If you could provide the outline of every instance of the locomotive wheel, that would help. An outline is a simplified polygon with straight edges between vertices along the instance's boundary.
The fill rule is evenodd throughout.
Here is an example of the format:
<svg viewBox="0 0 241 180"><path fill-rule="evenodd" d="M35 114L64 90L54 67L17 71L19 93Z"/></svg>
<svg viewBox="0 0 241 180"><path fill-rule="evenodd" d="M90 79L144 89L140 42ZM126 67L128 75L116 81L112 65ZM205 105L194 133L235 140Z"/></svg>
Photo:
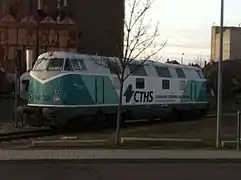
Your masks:
<svg viewBox="0 0 241 180"><path fill-rule="evenodd" d="M76 130L80 129L83 125L82 122L83 124L83 117L81 116L77 116L79 117L76 117L72 119L70 119L67 123L67 127L66 125L67 129Z"/></svg>
<svg viewBox="0 0 241 180"><path fill-rule="evenodd" d="M155 121L157 119L161 119L159 118L158 118L154 116L153 117L149 117L148 119L150 123L151 121L151 123Z"/></svg>
<svg viewBox="0 0 241 180"><path fill-rule="evenodd" d="M117 118L116 114L108 114L106 115L108 126L112 127L116 127L116 124Z"/></svg>
<svg viewBox="0 0 241 180"><path fill-rule="evenodd" d="M130 112L128 111L126 112L124 112L121 117L121 124L122 124L129 119L130 119Z"/></svg>
<svg viewBox="0 0 241 180"><path fill-rule="evenodd" d="M48 126L53 130L58 130L59 129L58 126L52 125Z"/></svg>
<svg viewBox="0 0 241 180"><path fill-rule="evenodd" d="M103 123L105 119L104 114L102 111L97 111L95 115L95 120L97 124L102 124Z"/></svg>

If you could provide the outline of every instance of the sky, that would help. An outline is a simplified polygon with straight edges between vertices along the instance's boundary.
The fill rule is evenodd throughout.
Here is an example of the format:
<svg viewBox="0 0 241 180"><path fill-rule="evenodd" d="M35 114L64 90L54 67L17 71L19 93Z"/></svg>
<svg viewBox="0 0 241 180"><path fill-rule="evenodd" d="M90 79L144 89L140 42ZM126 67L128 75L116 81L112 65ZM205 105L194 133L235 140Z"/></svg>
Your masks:
<svg viewBox="0 0 241 180"><path fill-rule="evenodd" d="M198 59L210 60L211 29L212 25L220 26L220 8L221 0L156 0L156 1L151 10L148 14L150 18L160 23L160 40L167 40L167 44L160 54L165 61L167 58L172 59L180 60L183 52L184 54L184 63L194 62ZM225 0L224 17L224 26L238 26L241 22L241 0Z"/></svg>

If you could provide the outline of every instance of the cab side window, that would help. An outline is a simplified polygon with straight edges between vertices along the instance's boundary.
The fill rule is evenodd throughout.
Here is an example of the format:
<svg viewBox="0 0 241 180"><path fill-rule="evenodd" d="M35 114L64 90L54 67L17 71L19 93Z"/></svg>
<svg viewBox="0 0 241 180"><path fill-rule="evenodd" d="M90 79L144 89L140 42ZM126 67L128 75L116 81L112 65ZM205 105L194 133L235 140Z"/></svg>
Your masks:
<svg viewBox="0 0 241 180"><path fill-rule="evenodd" d="M74 70L78 70L79 72L80 68L79 64L77 60L78 59L71 59L71 62L73 66Z"/></svg>
<svg viewBox="0 0 241 180"><path fill-rule="evenodd" d="M73 71L73 69L69 59L66 59L65 64L64 70L67 71Z"/></svg>
<svg viewBox="0 0 241 180"><path fill-rule="evenodd" d="M84 71L87 70L86 66L83 60L82 59L78 59L78 63L80 68L80 70Z"/></svg>

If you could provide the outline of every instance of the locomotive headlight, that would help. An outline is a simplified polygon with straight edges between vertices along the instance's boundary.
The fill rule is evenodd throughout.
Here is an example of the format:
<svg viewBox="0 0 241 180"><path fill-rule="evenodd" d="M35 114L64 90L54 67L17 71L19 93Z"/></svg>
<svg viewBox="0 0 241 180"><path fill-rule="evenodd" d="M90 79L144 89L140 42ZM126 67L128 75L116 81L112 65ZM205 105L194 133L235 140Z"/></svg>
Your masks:
<svg viewBox="0 0 241 180"><path fill-rule="evenodd" d="M60 92L57 88L54 92L53 97L53 101L60 101Z"/></svg>

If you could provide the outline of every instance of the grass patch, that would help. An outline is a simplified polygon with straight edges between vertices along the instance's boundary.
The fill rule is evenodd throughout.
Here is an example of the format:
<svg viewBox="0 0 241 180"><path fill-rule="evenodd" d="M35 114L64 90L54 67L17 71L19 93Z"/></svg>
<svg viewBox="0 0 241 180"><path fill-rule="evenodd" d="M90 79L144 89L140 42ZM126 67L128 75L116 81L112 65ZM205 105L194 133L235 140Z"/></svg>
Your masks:
<svg viewBox="0 0 241 180"><path fill-rule="evenodd" d="M201 149L215 149L216 127L216 118L207 118L193 121L173 122L168 123L166 122L156 122L151 124L147 123L139 126L132 125L134 126L128 128L124 127L121 128L121 137L129 137L152 138L172 138L195 139L201 139L202 143L176 142L151 141L147 142L147 141L130 142L122 144L118 146L115 145L114 142L115 133L113 129L97 133L77 133L62 135L63 136L52 137L52 139L60 139L65 136L76 136L80 140L99 140L103 139L108 140L108 142L99 144L93 143L94 144L89 143L85 145L67 146L65 147L69 149L82 148L106 148L111 149L115 148L122 149ZM221 130L222 140L236 140L236 116L224 115L221 124ZM43 149L50 148L60 148L58 147L52 147L42 147ZM46 138L46 140L51 140L50 138ZM64 145L60 147L64 149Z"/></svg>

